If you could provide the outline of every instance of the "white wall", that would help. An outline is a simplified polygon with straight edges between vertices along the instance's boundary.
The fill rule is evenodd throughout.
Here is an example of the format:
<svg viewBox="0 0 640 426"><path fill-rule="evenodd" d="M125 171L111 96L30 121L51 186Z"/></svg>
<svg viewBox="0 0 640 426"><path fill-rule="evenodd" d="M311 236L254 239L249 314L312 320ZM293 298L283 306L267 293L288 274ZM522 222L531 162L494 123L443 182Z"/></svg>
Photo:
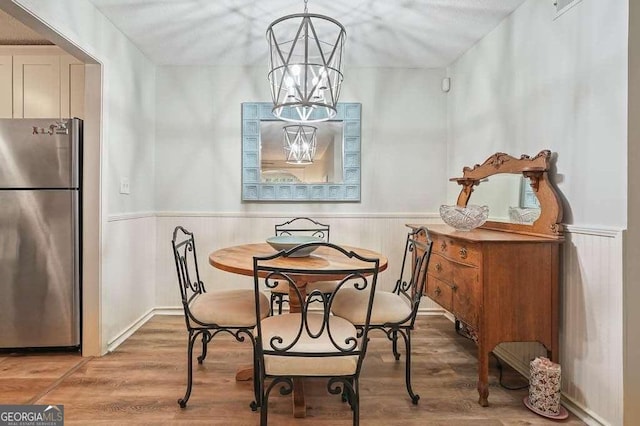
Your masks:
<svg viewBox="0 0 640 426"><path fill-rule="evenodd" d="M464 166L481 162L495 152L502 151L513 155L534 154L546 148L558 153L556 184L567 199L564 222L622 227L626 225L626 171L627 31L627 2L603 2L584 0L554 21L554 8L551 1L528 0L507 19L450 67L452 83L448 107L450 147L448 158L449 174L460 175ZM457 193L457 185L451 184L450 191Z"/></svg>
<svg viewBox="0 0 640 426"><path fill-rule="evenodd" d="M106 225L106 213L116 213L153 210L155 106L155 66L88 1L60 0L53 1L15 0L13 2L35 16L102 65L102 128L101 141L90 141L101 145L102 231L102 282L84 282L84 286L101 286L101 305L93 308L101 311L102 351L115 335L111 334L128 326L133 318L140 316L154 304L154 279L141 280L138 273L122 273L114 271L131 271L131 264L140 270L155 271L155 229L147 227L117 229L120 223ZM131 195L119 195L119 182L121 176L129 176L131 184ZM134 241L146 241L145 250L128 251L121 248L133 245ZM136 304L121 303L125 297L129 299L133 288L139 290Z"/></svg>
<svg viewBox="0 0 640 426"><path fill-rule="evenodd" d="M350 68L346 72L341 101L362 103L362 194L360 203L242 203L240 195L241 147L241 102L270 101L269 89L264 68L176 67L159 67L157 73L157 137L156 160L157 168L156 207L160 211L259 212L292 212L307 211L311 213L334 212L435 212L445 197L445 167L446 141L445 96L439 89L444 70Z"/></svg>
<svg viewBox="0 0 640 426"><path fill-rule="evenodd" d="M565 398L604 423L622 424L623 345L622 338L622 229L626 226L627 160L627 2L604 2L584 0L555 21L552 1L528 0L493 31L451 65L452 88L448 101L449 134L448 175L460 175L463 166L482 162L494 152L501 151L514 155L533 154L547 148L557 153L555 180L566 201L564 222L571 224L564 247L561 311L561 347L560 360L563 367L563 391ZM448 189L451 198L460 190L453 184ZM523 355L522 364L529 360Z"/></svg>

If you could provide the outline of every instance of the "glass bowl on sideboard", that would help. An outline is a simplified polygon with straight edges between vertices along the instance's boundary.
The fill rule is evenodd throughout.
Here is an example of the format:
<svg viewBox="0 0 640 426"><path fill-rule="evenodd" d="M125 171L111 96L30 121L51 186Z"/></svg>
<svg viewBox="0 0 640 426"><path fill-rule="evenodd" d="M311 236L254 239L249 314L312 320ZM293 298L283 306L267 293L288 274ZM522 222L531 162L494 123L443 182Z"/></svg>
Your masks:
<svg viewBox="0 0 640 426"><path fill-rule="evenodd" d="M440 210L440 216L446 224L460 231L469 231L482 225L485 223L488 217L489 210L488 206L470 205L463 207L455 205L441 205Z"/></svg>

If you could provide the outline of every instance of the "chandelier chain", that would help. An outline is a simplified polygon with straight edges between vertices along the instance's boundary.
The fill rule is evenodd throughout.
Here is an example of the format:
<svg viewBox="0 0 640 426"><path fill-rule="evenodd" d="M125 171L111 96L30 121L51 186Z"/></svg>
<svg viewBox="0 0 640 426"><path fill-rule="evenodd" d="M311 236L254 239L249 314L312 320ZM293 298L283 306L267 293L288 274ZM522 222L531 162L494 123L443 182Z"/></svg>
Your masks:
<svg viewBox="0 0 640 426"><path fill-rule="evenodd" d="M307 14L308 12L308 0L304 0L304 13Z"/></svg>

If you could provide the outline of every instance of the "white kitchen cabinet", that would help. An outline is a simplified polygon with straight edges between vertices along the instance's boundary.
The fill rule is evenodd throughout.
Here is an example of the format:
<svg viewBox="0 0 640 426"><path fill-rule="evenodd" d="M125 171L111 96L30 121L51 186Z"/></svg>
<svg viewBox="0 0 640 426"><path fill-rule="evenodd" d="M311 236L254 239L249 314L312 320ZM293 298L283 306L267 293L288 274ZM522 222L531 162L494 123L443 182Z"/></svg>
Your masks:
<svg viewBox="0 0 640 426"><path fill-rule="evenodd" d="M71 117L84 118L84 92L85 78L84 73L85 69L84 64L71 56L66 55L60 57L60 72L61 106L61 113L62 117Z"/></svg>
<svg viewBox="0 0 640 426"><path fill-rule="evenodd" d="M73 117L84 118L84 64L74 58L55 46L0 46L0 117L15 118L42 118Z"/></svg>
<svg viewBox="0 0 640 426"><path fill-rule="evenodd" d="M60 80L60 56L54 55L18 55L13 57L13 112L14 118L30 118L61 117L60 100L61 95Z"/></svg>
<svg viewBox="0 0 640 426"><path fill-rule="evenodd" d="M12 93L13 89L12 76L12 56L8 55L0 55L0 118L13 118L13 106L12 101L13 97Z"/></svg>

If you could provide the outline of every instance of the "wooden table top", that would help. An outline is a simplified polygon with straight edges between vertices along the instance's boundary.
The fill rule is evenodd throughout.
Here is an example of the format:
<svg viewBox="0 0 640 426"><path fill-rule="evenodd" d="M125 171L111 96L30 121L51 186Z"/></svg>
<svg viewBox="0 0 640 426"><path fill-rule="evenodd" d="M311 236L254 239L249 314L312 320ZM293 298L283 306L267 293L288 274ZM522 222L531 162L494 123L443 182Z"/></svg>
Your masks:
<svg viewBox="0 0 640 426"><path fill-rule="evenodd" d="M247 244L224 248L211 253L209 257L209 263L216 268L229 272L242 275L253 276L253 256L266 256L275 254L276 250L266 243L257 243L255 244ZM289 258L279 258L272 261L274 266L293 268L300 268L329 271L365 266L362 262L354 258L350 259L335 250L324 247L319 247L309 257ZM367 249L347 246L341 246L348 251L353 251L364 257L371 258L376 258L380 259L379 272L384 271L388 265L388 259L381 254ZM303 276L296 274L299 280L309 282L331 280L340 280L344 276L326 273Z"/></svg>

